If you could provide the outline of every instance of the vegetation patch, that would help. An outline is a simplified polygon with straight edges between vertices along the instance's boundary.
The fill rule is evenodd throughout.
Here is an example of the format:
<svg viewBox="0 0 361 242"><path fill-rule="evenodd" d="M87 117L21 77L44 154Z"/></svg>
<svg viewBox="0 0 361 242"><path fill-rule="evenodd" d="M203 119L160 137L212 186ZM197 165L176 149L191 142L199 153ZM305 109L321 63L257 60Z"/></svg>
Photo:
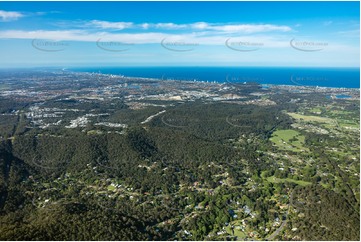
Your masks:
<svg viewBox="0 0 361 242"><path fill-rule="evenodd" d="M297 131L288 129L289 130L278 130L273 133L271 138L270 139L279 149L292 151L296 152L307 151L309 150L304 146L305 137L302 135Z"/></svg>
<svg viewBox="0 0 361 242"><path fill-rule="evenodd" d="M289 115L293 118L297 120L297 121L314 122L325 123L332 124L336 121L330 118L317 116L297 114L298 113L286 113Z"/></svg>
<svg viewBox="0 0 361 242"><path fill-rule="evenodd" d="M283 178L283 179L275 177L276 176L272 176L267 178L267 181L271 183L286 183L286 182L298 184L298 185L303 186L311 185L313 183L309 182L300 180L297 180L289 178Z"/></svg>

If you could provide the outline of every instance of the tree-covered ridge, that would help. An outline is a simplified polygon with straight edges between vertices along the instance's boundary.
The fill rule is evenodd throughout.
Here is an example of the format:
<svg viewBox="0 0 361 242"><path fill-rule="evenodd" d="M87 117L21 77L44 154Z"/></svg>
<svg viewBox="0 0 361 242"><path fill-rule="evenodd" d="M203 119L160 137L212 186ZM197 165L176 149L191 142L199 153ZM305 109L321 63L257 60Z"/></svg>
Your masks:
<svg viewBox="0 0 361 242"><path fill-rule="evenodd" d="M352 100L330 100L322 93L313 92L295 93L281 87L274 87L266 91L255 84L215 88L223 95L224 90L246 98L212 100L204 95L194 100L152 100L155 94L164 92L160 89L151 90L150 98L146 100L140 95L135 101L136 91L126 89L116 98L86 99L76 96L27 101L1 101L0 138L0 240L256 240L359 240L359 103ZM85 83L71 84L81 93L89 89ZM62 83L57 83L48 90L58 90ZM195 89L185 85L183 89L189 92ZM95 83L94 88L102 87L102 82Z"/></svg>

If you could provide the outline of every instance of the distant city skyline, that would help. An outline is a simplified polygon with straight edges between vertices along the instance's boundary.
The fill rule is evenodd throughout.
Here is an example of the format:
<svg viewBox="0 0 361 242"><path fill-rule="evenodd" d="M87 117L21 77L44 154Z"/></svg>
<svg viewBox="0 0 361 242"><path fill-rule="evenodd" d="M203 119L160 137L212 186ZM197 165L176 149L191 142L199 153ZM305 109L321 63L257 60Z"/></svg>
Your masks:
<svg viewBox="0 0 361 242"><path fill-rule="evenodd" d="M62 67L81 66L271 66L306 67L360 67L360 13L359 2L354 2L2 2L0 9L0 63L2 67L31 67L54 66Z"/></svg>

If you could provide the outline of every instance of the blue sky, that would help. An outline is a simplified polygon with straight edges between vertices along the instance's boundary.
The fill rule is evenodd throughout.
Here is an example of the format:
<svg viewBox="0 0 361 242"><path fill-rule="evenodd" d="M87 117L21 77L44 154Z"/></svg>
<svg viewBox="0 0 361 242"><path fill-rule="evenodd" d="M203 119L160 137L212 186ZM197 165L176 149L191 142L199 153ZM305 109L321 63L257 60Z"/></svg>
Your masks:
<svg viewBox="0 0 361 242"><path fill-rule="evenodd" d="M264 66L359 67L360 53L360 10L358 2L1 2L0 10L0 66L6 67L59 66L63 67L78 66Z"/></svg>

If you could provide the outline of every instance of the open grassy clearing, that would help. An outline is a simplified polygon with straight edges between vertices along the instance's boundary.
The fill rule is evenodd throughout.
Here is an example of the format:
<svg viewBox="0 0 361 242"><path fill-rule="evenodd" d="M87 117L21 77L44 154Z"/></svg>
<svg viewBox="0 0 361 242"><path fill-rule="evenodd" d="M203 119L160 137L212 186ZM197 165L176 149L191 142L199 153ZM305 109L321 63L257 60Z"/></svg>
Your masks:
<svg viewBox="0 0 361 242"><path fill-rule="evenodd" d="M323 110L319 107L316 107L309 109L310 112L315 113L321 113L322 111Z"/></svg>
<svg viewBox="0 0 361 242"><path fill-rule="evenodd" d="M352 122L348 120L343 120L338 124L342 127L347 129L358 130L360 129L360 127L359 123Z"/></svg>
<svg viewBox="0 0 361 242"><path fill-rule="evenodd" d="M313 122L318 122L323 123L334 124L335 122L336 121L330 118L317 116L309 115L303 115L295 113L286 113L289 115L293 118L297 120L298 121L303 121L308 122L306 121Z"/></svg>
<svg viewBox="0 0 361 242"><path fill-rule="evenodd" d="M272 177L267 177L267 181L271 183L284 183L286 182L298 184L298 185L303 186L311 185L313 183L309 182L300 180L296 180L289 178L283 178L283 179L275 177L276 176L270 176Z"/></svg>
<svg viewBox="0 0 361 242"><path fill-rule="evenodd" d="M239 220L234 220L236 221L232 221L225 229L227 233L231 235L239 237L238 238L238 239L242 239L246 238L247 234L238 228L241 226L242 226L242 222ZM234 226L233 231L235 233L232 233L232 229L231 226Z"/></svg>
<svg viewBox="0 0 361 242"><path fill-rule="evenodd" d="M270 139L279 149L292 151L297 152L304 151L308 151L307 147L302 146L304 145L305 137L302 135L297 131L289 129L290 130L278 130L273 133L271 138Z"/></svg>
<svg viewBox="0 0 361 242"><path fill-rule="evenodd" d="M295 113L286 113L289 115L293 118L297 120L296 121L300 123L305 122L319 123L320 124L324 127L328 129L333 130L336 128L342 128L351 131L358 131L360 128L359 121L354 119L355 118L349 119L345 119L338 114L335 118L322 117L318 116L303 115Z"/></svg>

